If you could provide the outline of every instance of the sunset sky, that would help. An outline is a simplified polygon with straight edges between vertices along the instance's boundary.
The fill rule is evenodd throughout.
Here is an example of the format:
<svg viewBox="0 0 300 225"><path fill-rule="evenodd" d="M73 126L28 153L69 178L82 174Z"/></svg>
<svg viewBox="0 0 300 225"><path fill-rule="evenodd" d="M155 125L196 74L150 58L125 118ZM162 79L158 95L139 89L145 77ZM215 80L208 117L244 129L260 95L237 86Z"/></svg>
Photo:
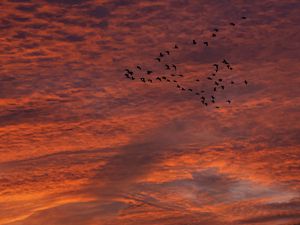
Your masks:
<svg viewBox="0 0 300 225"><path fill-rule="evenodd" d="M290 225L300 224L300 34L300 0L76 0L0 0L0 218L0 225L225 225L229 224ZM175 83L160 82L144 83L137 79L133 81L124 77L124 71L127 67L139 75L150 69L155 73L144 77L151 78L165 74L164 63L173 63L177 65L177 72L185 76L179 79L182 85L195 89L211 87L206 77L213 72L213 63L220 63L224 59L230 60L233 70L222 68L217 76L237 82L232 88L226 88L217 98L220 109L211 104L205 107L197 96L177 89ZM153 59L166 50L170 50L170 56L165 56L161 64ZM210 37L214 28L218 28L217 37ZM225 99L232 99L232 104L225 103ZM205 47L202 41L209 41L209 46ZM143 68L141 72L136 69L137 64ZM176 44L180 47L176 50L172 48ZM197 40L197 45L192 44L193 39ZM229 22L234 22L236 26L230 26Z"/></svg>

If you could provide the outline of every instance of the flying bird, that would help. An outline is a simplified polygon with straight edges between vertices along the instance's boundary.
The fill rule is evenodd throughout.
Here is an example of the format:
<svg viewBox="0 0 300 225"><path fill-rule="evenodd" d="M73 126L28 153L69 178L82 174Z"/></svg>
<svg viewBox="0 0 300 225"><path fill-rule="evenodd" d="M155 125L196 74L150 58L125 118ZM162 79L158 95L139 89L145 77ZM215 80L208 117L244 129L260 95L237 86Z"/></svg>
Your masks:
<svg viewBox="0 0 300 225"><path fill-rule="evenodd" d="M222 62L225 64L229 64L224 58Z"/></svg>
<svg viewBox="0 0 300 225"><path fill-rule="evenodd" d="M218 79L219 82L222 82L222 79Z"/></svg>
<svg viewBox="0 0 300 225"><path fill-rule="evenodd" d="M216 89L218 88L214 87L214 91L218 90Z"/></svg>
<svg viewBox="0 0 300 225"><path fill-rule="evenodd" d="M178 85L177 84L177 88L180 88L182 86Z"/></svg>
<svg viewBox="0 0 300 225"><path fill-rule="evenodd" d="M164 51L169 55L170 55L170 51Z"/></svg>
<svg viewBox="0 0 300 225"><path fill-rule="evenodd" d="M193 39L193 44L196 45L198 43L194 40Z"/></svg>
<svg viewBox="0 0 300 225"><path fill-rule="evenodd" d="M242 16L241 19L246 19L246 17L244 16Z"/></svg>
<svg viewBox="0 0 300 225"><path fill-rule="evenodd" d="M150 70L148 70L147 73L149 75L154 72Z"/></svg>
<svg viewBox="0 0 300 225"><path fill-rule="evenodd" d="M164 76L162 76L162 79L166 80L167 78Z"/></svg>
<svg viewBox="0 0 300 225"><path fill-rule="evenodd" d="M176 65L172 64L172 66L175 70L175 72L177 68Z"/></svg>
<svg viewBox="0 0 300 225"><path fill-rule="evenodd" d="M140 78L142 82L146 82L145 79L146 78Z"/></svg>
<svg viewBox="0 0 300 225"><path fill-rule="evenodd" d="M167 64L165 64L166 69L169 70L170 70L170 66Z"/></svg>
<svg viewBox="0 0 300 225"><path fill-rule="evenodd" d="M205 45L208 46L208 42L206 41L202 43Z"/></svg>
<svg viewBox="0 0 300 225"><path fill-rule="evenodd" d="M124 76L125 76L129 79L130 79L132 78L128 75L130 74L124 74Z"/></svg>
<svg viewBox="0 0 300 225"><path fill-rule="evenodd" d="M184 77L182 76L184 75L180 74L177 76Z"/></svg>
<svg viewBox="0 0 300 225"><path fill-rule="evenodd" d="M226 103L227 101L230 105L231 101L232 100L227 100Z"/></svg>
<svg viewBox="0 0 300 225"><path fill-rule="evenodd" d="M161 52L160 55L160 57L163 57L164 56Z"/></svg>
<svg viewBox="0 0 300 225"><path fill-rule="evenodd" d="M215 85L217 85L218 87L219 83L215 81Z"/></svg>
<svg viewBox="0 0 300 225"><path fill-rule="evenodd" d="M221 107L217 106L215 108L219 109Z"/></svg>
<svg viewBox="0 0 300 225"><path fill-rule="evenodd" d="M216 37L216 34L214 33L213 32L212 37Z"/></svg>
<svg viewBox="0 0 300 225"><path fill-rule="evenodd" d="M212 78L211 77L207 77L207 79L212 80Z"/></svg>
<svg viewBox="0 0 300 225"><path fill-rule="evenodd" d="M220 30L217 28L215 28L214 31L217 32Z"/></svg>
<svg viewBox="0 0 300 225"><path fill-rule="evenodd" d="M231 84L234 84L234 81L231 81Z"/></svg>
<svg viewBox="0 0 300 225"><path fill-rule="evenodd" d="M184 88L180 89L184 91L186 89Z"/></svg>
<svg viewBox="0 0 300 225"><path fill-rule="evenodd" d="M244 82L247 86L248 82L246 79Z"/></svg>
<svg viewBox="0 0 300 225"><path fill-rule="evenodd" d="M200 93L196 92L195 95L200 95Z"/></svg>
<svg viewBox="0 0 300 225"><path fill-rule="evenodd" d="M178 49L178 46L176 45L175 44L174 49Z"/></svg>
<svg viewBox="0 0 300 225"><path fill-rule="evenodd" d="M162 60L158 57L154 59L157 60L159 62Z"/></svg>
<svg viewBox="0 0 300 225"><path fill-rule="evenodd" d="M199 82L199 79L196 79L197 82Z"/></svg>
<svg viewBox="0 0 300 225"><path fill-rule="evenodd" d="M147 81L152 83L152 79L147 79L149 80Z"/></svg>
<svg viewBox="0 0 300 225"><path fill-rule="evenodd" d="M139 66L137 66L137 69L141 70L141 67Z"/></svg>
<svg viewBox="0 0 300 225"><path fill-rule="evenodd" d="M168 80L167 78L167 82L170 82L169 78Z"/></svg>
<svg viewBox="0 0 300 225"><path fill-rule="evenodd" d="M191 88L187 89L192 92L192 89Z"/></svg>
<svg viewBox="0 0 300 225"><path fill-rule="evenodd" d="M174 79L173 82L177 83L176 79L175 81Z"/></svg>
<svg viewBox="0 0 300 225"><path fill-rule="evenodd" d="M158 77L155 79L161 81L161 79L162 78Z"/></svg>
<svg viewBox="0 0 300 225"><path fill-rule="evenodd" d="M223 85L220 87L224 90L225 87Z"/></svg>
<svg viewBox="0 0 300 225"><path fill-rule="evenodd" d="M230 25L232 26L236 26L234 25L236 24L231 22Z"/></svg>

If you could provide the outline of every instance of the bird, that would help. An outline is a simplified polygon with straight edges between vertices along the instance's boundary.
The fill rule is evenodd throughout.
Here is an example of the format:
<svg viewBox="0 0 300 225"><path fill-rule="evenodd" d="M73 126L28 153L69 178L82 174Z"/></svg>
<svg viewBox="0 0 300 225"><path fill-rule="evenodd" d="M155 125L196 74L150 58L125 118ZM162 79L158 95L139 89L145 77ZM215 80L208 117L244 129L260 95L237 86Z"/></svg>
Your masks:
<svg viewBox="0 0 300 225"><path fill-rule="evenodd" d="M217 106L215 108L219 109L221 107Z"/></svg>
<svg viewBox="0 0 300 225"><path fill-rule="evenodd" d="M164 51L169 55L170 55L170 51Z"/></svg>
<svg viewBox="0 0 300 225"><path fill-rule="evenodd" d="M213 96L210 97L213 99L215 99L215 97Z"/></svg>
<svg viewBox="0 0 300 225"><path fill-rule="evenodd" d="M160 55L160 57L163 57L164 56L161 52Z"/></svg>
<svg viewBox="0 0 300 225"><path fill-rule="evenodd" d="M211 77L207 77L207 79L212 80L212 78Z"/></svg>
<svg viewBox="0 0 300 225"><path fill-rule="evenodd" d="M182 88L180 89L184 91L185 89L186 88Z"/></svg>
<svg viewBox="0 0 300 225"><path fill-rule="evenodd" d="M205 45L208 46L208 42L206 41L202 43Z"/></svg>
<svg viewBox="0 0 300 225"><path fill-rule="evenodd" d="M142 82L145 82L145 78L140 78Z"/></svg>
<svg viewBox="0 0 300 225"><path fill-rule="evenodd" d="M225 64L229 64L224 58L222 62Z"/></svg>
<svg viewBox="0 0 300 225"><path fill-rule="evenodd" d="M227 101L230 105L231 101L232 100L227 100L226 103Z"/></svg>
<svg viewBox="0 0 300 225"><path fill-rule="evenodd" d="M219 65L217 64L213 64L214 67L215 65L215 71L218 72Z"/></svg>
<svg viewBox="0 0 300 225"><path fill-rule="evenodd" d="M235 26L235 23L231 22L230 24L231 26Z"/></svg>
<svg viewBox="0 0 300 225"><path fill-rule="evenodd" d="M141 67L139 66L137 66L137 69L141 70Z"/></svg>
<svg viewBox="0 0 300 225"><path fill-rule="evenodd" d="M201 93L205 93L205 91L203 90L201 90Z"/></svg>
<svg viewBox="0 0 300 225"><path fill-rule="evenodd" d="M167 78L167 82L170 82L169 78L168 80Z"/></svg>
<svg viewBox="0 0 300 225"><path fill-rule="evenodd" d="M187 89L192 92L192 89L191 88Z"/></svg>
<svg viewBox="0 0 300 225"><path fill-rule="evenodd" d="M244 82L247 86L248 82L246 79Z"/></svg>
<svg viewBox="0 0 300 225"><path fill-rule="evenodd" d="M174 49L178 49L178 47L175 43Z"/></svg>
<svg viewBox="0 0 300 225"><path fill-rule="evenodd" d="M215 28L214 31L217 32L220 30L217 28Z"/></svg>
<svg viewBox="0 0 300 225"><path fill-rule="evenodd" d="M195 95L200 95L200 93L196 92Z"/></svg>
<svg viewBox="0 0 300 225"><path fill-rule="evenodd" d="M175 70L175 72L177 68L176 65L172 64L172 66Z"/></svg>
<svg viewBox="0 0 300 225"><path fill-rule="evenodd" d="M215 103L215 100L213 99L210 101L213 103Z"/></svg>
<svg viewBox="0 0 300 225"><path fill-rule="evenodd" d="M244 16L242 16L241 19L246 19L246 17Z"/></svg>
<svg viewBox="0 0 300 225"><path fill-rule="evenodd" d="M135 79L132 75L131 80L135 80Z"/></svg>
<svg viewBox="0 0 300 225"><path fill-rule="evenodd" d="M220 87L224 90L225 87L223 85Z"/></svg>
<svg viewBox="0 0 300 225"><path fill-rule="evenodd" d="M216 37L216 34L214 33L213 32L212 37Z"/></svg>
<svg viewBox="0 0 300 225"><path fill-rule="evenodd" d="M177 76L184 77L182 76L184 75L180 74Z"/></svg>
<svg viewBox="0 0 300 225"><path fill-rule="evenodd" d="M193 39L193 44L196 45L198 43L194 40Z"/></svg>
<svg viewBox="0 0 300 225"><path fill-rule="evenodd" d="M165 64L166 69L169 70L170 70L170 66L167 64Z"/></svg>
<svg viewBox="0 0 300 225"><path fill-rule="evenodd" d="M155 79L161 81L161 79L162 78L158 77Z"/></svg>
<svg viewBox="0 0 300 225"><path fill-rule="evenodd" d="M128 75L130 74L124 74L124 76L125 76L129 79L130 79L132 78Z"/></svg>
<svg viewBox="0 0 300 225"><path fill-rule="evenodd" d="M199 79L196 79L197 82L199 82Z"/></svg>
<svg viewBox="0 0 300 225"><path fill-rule="evenodd" d="M209 104L205 103L204 102L205 106L209 106L207 105Z"/></svg>
<svg viewBox="0 0 300 225"><path fill-rule="evenodd" d="M180 88L181 86L177 84L177 88Z"/></svg>
<svg viewBox="0 0 300 225"><path fill-rule="evenodd" d="M221 77L220 79L218 79L219 82L223 82L222 81Z"/></svg>
<svg viewBox="0 0 300 225"><path fill-rule="evenodd" d="M157 60L159 62L162 60L158 57L154 59Z"/></svg>
<svg viewBox="0 0 300 225"><path fill-rule="evenodd" d="M215 76L217 74L213 73L212 76Z"/></svg>
<svg viewBox="0 0 300 225"><path fill-rule="evenodd" d="M174 79L173 82L177 83L176 79L175 81Z"/></svg>
<svg viewBox="0 0 300 225"><path fill-rule="evenodd" d="M148 75L152 73L154 71L148 70L147 73Z"/></svg>
<svg viewBox="0 0 300 225"><path fill-rule="evenodd" d="M201 96L201 99L205 100L205 97L203 96Z"/></svg>
<svg viewBox="0 0 300 225"><path fill-rule="evenodd" d="M152 79L147 79L149 80L147 81L152 83Z"/></svg>
<svg viewBox="0 0 300 225"><path fill-rule="evenodd" d="M125 69L125 71L132 75L134 73L128 69Z"/></svg>
<svg viewBox="0 0 300 225"><path fill-rule="evenodd" d="M219 83L215 81L215 85L217 85L218 87Z"/></svg>
<svg viewBox="0 0 300 225"><path fill-rule="evenodd" d="M173 77L177 75L173 74L171 74L172 77L173 75Z"/></svg>
<svg viewBox="0 0 300 225"><path fill-rule="evenodd" d="M231 81L231 84L234 84L234 81Z"/></svg>
<svg viewBox="0 0 300 225"><path fill-rule="evenodd" d="M218 90L216 89L218 88L214 87L214 91Z"/></svg>
<svg viewBox="0 0 300 225"><path fill-rule="evenodd" d="M164 76L162 76L162 79L166 80L167 78Z"/></svg>

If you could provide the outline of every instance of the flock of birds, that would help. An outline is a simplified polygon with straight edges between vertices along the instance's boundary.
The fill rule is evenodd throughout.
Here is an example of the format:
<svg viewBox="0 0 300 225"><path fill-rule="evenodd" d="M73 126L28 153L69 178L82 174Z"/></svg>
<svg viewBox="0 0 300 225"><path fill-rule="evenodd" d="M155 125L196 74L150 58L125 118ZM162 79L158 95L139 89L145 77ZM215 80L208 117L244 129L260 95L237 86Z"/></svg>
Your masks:
<svg viewBox="0 0 300 225"><path fill-rule="evenodd" d="M202 90L197 90L190 88L184 86L180 84L179 79L185 76L177 73L177 65L172 63L164 63L164 59L171 55L172 51L176 51L180 48L176 43L171 50L165 50L159 53L158 57L155 57L154 60L158 63L163 64L165 70L169 72L164 75L153 77L151 76L156 73L152 70L143 70L142 66L138 65L136 67L136 71L129 69L125 69L125 77L130 80L134 81L135 80L145 83L162 82L169 82L175 83L176 88L182 91L187 91L199 97L200 97L201 103L205 106L216 103L217 99L215 93L224 90L228 88L228 85L231 86L236 84L236 82L232 80L226 83L222 77L218 76L218 72L223 68L227 68L229 70L233 70L233 68L229 61L225 59L218 63L213 64L213 71L206 79L211 81L211 85L208 89ZM210 38L215 38L220 29L214 28ZM210 46L208 41L203 41L202 44L206 47ZM199 45L198 41L192 40L191 45ZM230 99L226 99L227 104L231 104L232 100ZM248 80L243 80L244 85L248 85ZM232 22L228 24L233 27L237 25ZM215 104L215 108L219 109L221 107ZM137 75L144 72L144 75L140 76ZM195 82L200 82L200 80L196 78ZM247 18L243 16L241 19L244 20Z"/></svg>

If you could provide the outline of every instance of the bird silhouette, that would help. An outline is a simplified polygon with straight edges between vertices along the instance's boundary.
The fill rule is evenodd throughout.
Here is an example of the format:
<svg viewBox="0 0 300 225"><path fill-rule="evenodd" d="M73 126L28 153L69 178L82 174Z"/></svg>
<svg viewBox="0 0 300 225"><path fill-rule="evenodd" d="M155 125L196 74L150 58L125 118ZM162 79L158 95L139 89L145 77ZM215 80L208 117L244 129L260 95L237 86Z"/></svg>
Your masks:
<svg viewBox="0 0 300 225"><path fill-rule="evenodd" d="M162 79L166 80L167 78L164 76L162 76Z"/></svg>
<svg viewBox="0 0 300 225"><path fill-rule="evenodd" d="M216 89L218 88L214 87L214 91L218 90Z"/></svg>
<svg viewBox="0 0 300 225"><path fill-rule="evenodd" d="M206 41L202 43L205 45L208 46L208 42Z"/></svg>
<svg viewBox="0 0 300 225"><path fill-rule="evenodd" d="M177 76L175 74L171 74L172 77Z"/></svg>
<svg viewBox="0 0 300 225"><path fill-rule="evenodd" d="M130 74L124 74L124 76L125 76L129 79L130 79L132 78L128 75Z"/></svg>
<svg viewBox="0 0 300 225"><path fill-rule="evenodd" d="M231 84L234 84L234 81L231 81Z"/></svg>
<svg viewBox="0 0 300 225"><path fill-rule="evenodd" d="M220 79L218 79L219 82L223 82L222 81L221 77Z"/></svg>
<svg viewBox="0 0 300 225"><path fill-rule="evenodd" d="M173 82L177 83L176 79L175 81L174 79Z"/></svg>
<svg viewBox="0 0 300 225"><path fill-rule="evenodd" d="M219 109L221 107L217 106L215 108Z"/></svg>
<svg viewBox="0 0 300 225"><path fill-rule="evenodd" d="M185 89L186 88L182 88L180 89L184 91Z"/></svg>
<svg viewBox="0 0 300 225"><path fill-rule="evenodd" d="M131 80L135 80L135 79L132 75Z"/></svg>
<svg viewBox="0 0 300 225"><path fill-rule="evenodd" d="M216 34L214 33L213 32L212 37L216 37Z"/></svg>
<svg viewBox="0 0 300 225"><path fill-rule="evenodd" d="M164 51L169 55L170 55L170 51Z"/></svg>
<svg viewBox="0 0 300 225"><path fill-rule="evenodd" d="M200 93L196 92L195 95L200 95Z"/></svg>
<svg viewBox="0 0 300 225"><path fill-rule="evenodd" d="M192 89L191 88L187 89L192 92Z"/></svg>
<svg viewBox="0 0 300 225"><path fill-rule="evenodd" d="M213 99L210 101L213 103L215 103L215 100Z"/></svg>
<svg viewBox="0 0 300 225"><path fill-rule="evenodd" d="M169 70L170 70L170 66L167 64L165 64L166 69Z"/></svg>
<svg viewBox="0 0 300 225"><path fill-rule="evenodd" d="M175 44L174 49L178 49L178 46L176 45Z"/></svg>
<svg viewBox="0 0 300 225"><path fill-rule="evenodd" d="M160 57L163 57L164 56L163 53L160 53Z"/></svg>
<svg viewBox="0 0 300 225"><path fill-rule="evenodd" d="M172 64L172 66L175 70L175 72L177 68L176 65Z"/></svg>
<svg viewBox="0 0 300 225"><path fill-rule="evenodd" d="M161 81L161 79L162 78L158 77L155 79Z"/></svg>
<svg viewBox="0 0 300 225"><path fill-rule="evenodd" d="M177 88L180 88L182 86L178 85L177 84Z"/></svg>
<svg viewBox="0 0 300 225"><path fill-rule="evenodd" d="M201 90L201 93L205 93L205 91L203 90Z"/></svg>
<svg viewBox="0 0 300 225"><path fill-rule="evenodd" d="M143 82L147 82L145 80L145 78L141 78L139 79Z"/></svg>
<svg viewBox="0 0 300 225"><path fill-rule="evenodd" d="M217 32L220 30L217 28L215 28L214 31Z"/></svg>
<svg viewBox="0 0 300 225"><path fill-rule="evenodd" d="M147 73L149 75L154 72L150 70L148 70Z"/></svg>
<svg viewBox="0 0 300 225"><path fill-rule="evenodd" d="M223 85L220 87L224 90L225 87Z"/></svg>
<svg viewBox="0 0 300 225"><path fill-rule="evenodd" d="M159 62L162 60L158 57L154 59L157 60Z"/></svg>
<svg viewBox="0 0 300 225"><path fill-rule="evenodd" d="M212 76L215 76L217 74L213 73Z"/></svg>
<svg viewBox="0 0 300 225"><path fill-rule="evenodd" d="M244 82L247 86L248 82L246 79Z"/></svg>
<svg viewBox="0 0 300 225"><path fill-rule="evenodd" d="M170 82L169 78L168 80L167 78L167 82Z"/></svg>
<svg viewBox="0 0 300 225"><path fill-rule="evenodd" d="M222 62L225 64L229 64L224 58Z"/></svg>
<svg viewBox="0 0 300 225"><path fill-rule="evenodd" d="M184 77L182 76L184 75L180 74L177 76Z"/></svg>
<svg viewBox="0 0 300 225"><path fill-rule="evenodd" d="M211 77L207 77L207 79L212 80L212 78Z"/></svg>
<svg viewBox="0 0 300 225"><path fill-rule="evenodd" d="M215 81L215 85L217 85L218 87L219 83Z"/></svg>
<svg viewBox="0 0 300 225"><path fill-rule="evenodd" d="M235 23L231 22L230 24L231 26L235 26Z"/></svg>
<svg viewBox="0 0 300 225"><path fill-rule="evenodd" d="M149 80L147 81L152 83L152 79L147 79Z"/></svg>
<svg viewBox="0 0 300 225"><path fill-rule="evenodd" d="M226 103L227 101L230 105L231 104L231 100L227 100Z"/></svg>
<svg viewBox="0 0 300 225"><path fill-rule="evenodd" d="M193 39L193 44L196 45L198 43L194 40Z"/></svg>
<svg viewBox="0 0 300 225"><path fill-rule="evenodd" d="M213 96L210 97L213 99L215 99L215 97Z"/></svg>
<svg viewBox="0 0 300 225"><path fill-rule="evenodd" d="M242 16L241 19L246 19L246 17L244 16Z"/></svg>
<svg viewBox="0 0 300 225"><path fill-rule="evenodd" d="M141 70L141 67L139 66L137 66L137 69Z"/></svg>
<svg viewBox="0 0 300 225"><path fill-rule="evenodd" d="M195 80L198 82L201 80L197 79Z"/></svg>
<svg viewBox="0 0 300 225"><path fill-rule="evenodd" d="M218 72L219 66L218 64L213 64L214 68L215 66L215 71Z"/></svg>

